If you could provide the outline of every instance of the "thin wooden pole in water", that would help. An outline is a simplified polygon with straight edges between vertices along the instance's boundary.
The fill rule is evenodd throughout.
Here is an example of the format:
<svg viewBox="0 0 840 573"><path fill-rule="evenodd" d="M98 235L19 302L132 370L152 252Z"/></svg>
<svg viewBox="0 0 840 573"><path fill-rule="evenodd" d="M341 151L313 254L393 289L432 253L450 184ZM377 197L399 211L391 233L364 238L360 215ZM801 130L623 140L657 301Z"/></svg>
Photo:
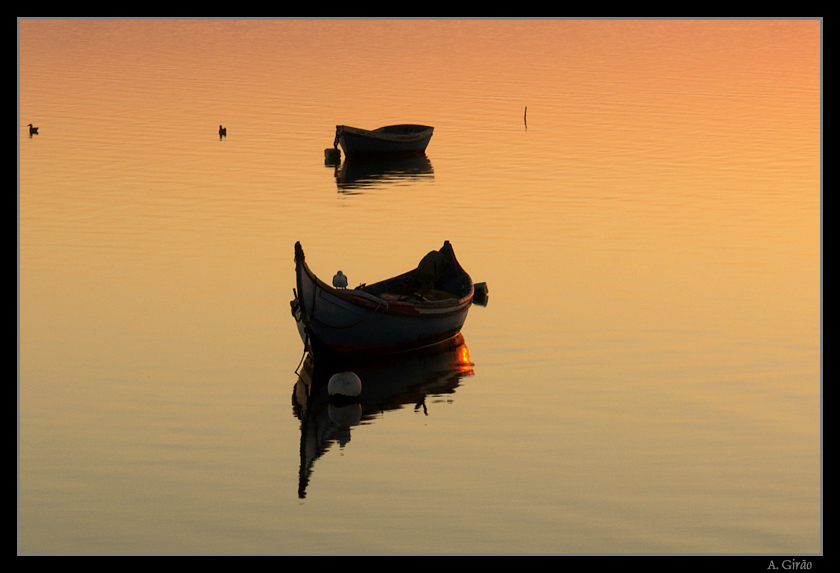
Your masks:
<svg viewBox="0 0 840 573"><path fill-rule="evenodd" d="M527 106L525 106L524 114L523 119L526 131L527 129Z"/></svg>

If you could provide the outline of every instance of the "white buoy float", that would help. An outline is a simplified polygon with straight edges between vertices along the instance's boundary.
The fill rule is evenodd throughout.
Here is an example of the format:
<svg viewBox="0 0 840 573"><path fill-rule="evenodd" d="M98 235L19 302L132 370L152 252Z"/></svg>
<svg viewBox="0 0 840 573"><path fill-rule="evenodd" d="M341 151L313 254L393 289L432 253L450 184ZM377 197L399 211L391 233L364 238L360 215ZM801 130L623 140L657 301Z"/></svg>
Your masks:
<svg viewBox="0 0 840 573"><path fill-rule="evenodd" d="M331 399L336 398L349 398L356 399L360 395L362 387L361 380L357 374L349 372L340 372L332 375L328 382L328 393Z"/></svg>
<svg viewBox="0 0 840 573"><path fill-rule="evenodd" d="M341 428L348 428L359 423L362 413L362 407L358 399L361 392L362 383L358 375L353 372L341 372L332 375L328 382L327 390L329 395L328 414L331 421Z"/></svg>

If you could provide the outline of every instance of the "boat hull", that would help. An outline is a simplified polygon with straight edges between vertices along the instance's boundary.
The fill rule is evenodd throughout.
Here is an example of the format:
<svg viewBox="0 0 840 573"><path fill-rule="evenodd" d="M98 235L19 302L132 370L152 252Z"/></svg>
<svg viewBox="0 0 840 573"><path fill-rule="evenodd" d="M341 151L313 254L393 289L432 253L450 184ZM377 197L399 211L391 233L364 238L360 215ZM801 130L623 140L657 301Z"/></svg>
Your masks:
<svg viewBox="0 0 840 573"><path fill-rule="evenodd" d="M440 300L414 301L384 293L374 294L361 289L336 289L319 280L308 266L298 242L296 246L296 270L297 288L292 303L292 313L295 318L301 339L314 354L329 352L341 355L374 355L394 353L428 346L448 339L458 334L465 322L474 294L474 287L468 274L461 269L451 252L451 276L447 285L453 292L456 284L459 293ZM383 282L396 284L411 279L413 270ZM441 252L448 252L452 249L447 242Z"/></svg>
<svg viewBox="0 0 840 573"><path fill-rule="evenodd" d="M342 125L336 126L336 144L340 146L347 157L405 157L424 154L433 134L433 127L413 124L401 124L383 127L375 130L366 130Z"/></svg>

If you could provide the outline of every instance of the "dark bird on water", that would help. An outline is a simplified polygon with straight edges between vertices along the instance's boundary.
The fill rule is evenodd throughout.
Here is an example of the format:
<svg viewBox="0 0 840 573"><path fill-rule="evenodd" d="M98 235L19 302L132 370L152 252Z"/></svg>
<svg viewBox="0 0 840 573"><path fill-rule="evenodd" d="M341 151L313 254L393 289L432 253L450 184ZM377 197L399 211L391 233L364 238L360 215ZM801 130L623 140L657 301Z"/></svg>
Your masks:
<svg viewBox="0 0 840 573"><path fill-rule="evenodd" d="M226 128L221 125L219 127L219 134L220 138L226 136Z"/></svg>
<svg viewBox="0 0 840 573"><path fill-rule="evenodd" d="M38 127L33 127L33 124L28 124L30 136L36 134L38 134Z"/></svg>

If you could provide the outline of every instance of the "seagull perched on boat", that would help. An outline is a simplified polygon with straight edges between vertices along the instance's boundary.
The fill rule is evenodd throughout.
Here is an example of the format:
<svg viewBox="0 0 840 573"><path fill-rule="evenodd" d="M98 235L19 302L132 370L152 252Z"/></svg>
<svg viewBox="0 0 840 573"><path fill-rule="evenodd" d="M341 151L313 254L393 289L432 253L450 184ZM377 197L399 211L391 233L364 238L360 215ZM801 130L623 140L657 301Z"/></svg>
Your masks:
<svg viewBox="0 0 840 573"><path fill-rule="evenodd" d="M226 128L224 128L221 124L219 127L219 132L220 138L226 136Z"/></svg>
<svg viewBox="0 0 840 573"><path fill-rule="evenodd" d="M347 278L340 269L333 278L333 286L337 288L346 288L348 283Z"/></svg>
<svg viewBox="0 0 840 573"><path fill-rule="evenodd" d="M33 124L29 123L31 124L28 124L29 130L30 135L38 134L38 127L33 127Z"/></svg>

